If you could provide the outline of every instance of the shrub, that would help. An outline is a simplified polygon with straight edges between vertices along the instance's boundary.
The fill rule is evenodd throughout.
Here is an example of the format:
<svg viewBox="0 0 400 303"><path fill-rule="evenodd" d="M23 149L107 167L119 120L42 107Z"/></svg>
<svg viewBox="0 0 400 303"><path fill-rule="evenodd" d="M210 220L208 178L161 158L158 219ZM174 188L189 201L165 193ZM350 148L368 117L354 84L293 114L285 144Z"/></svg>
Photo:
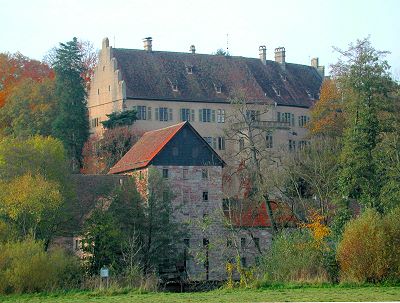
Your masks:
<svg viewBox="0 0 400 303"><path fill-rule="evenodd" d="M63 251L58 249L50 252L45 252L43 242L32 240L34 239L27 239L20 242L4 244L0 245L0 293L14 293L33 292L51 290L58 288L63 288L74 287L79 283L80 275L79 263L75 257L69 256Z"/></svg>
<svg viewBox="0 0 400 303"><path fill-rule="evenodd" d="M324 282L328 280L327 274L323 266L323 251L315 245L314 241L308 230L298 230L290 232L283 232L276 236L272 243L271 247L263 257L260 268L266 282Z"/></svg>
<svg viewBox="0 0 400 303"><path fill-rule="evenodd" d="M351 221L346 225L341 242L339 243L337 253L337 258L340 265L341 282L356 282L360 283L367 282L380 282L389 279L399 279L400 259L398 252L400 248L400 228L398 224L400 217L400 209L397 209L383 217L374 210L368 209L359 217Z"/></svg>

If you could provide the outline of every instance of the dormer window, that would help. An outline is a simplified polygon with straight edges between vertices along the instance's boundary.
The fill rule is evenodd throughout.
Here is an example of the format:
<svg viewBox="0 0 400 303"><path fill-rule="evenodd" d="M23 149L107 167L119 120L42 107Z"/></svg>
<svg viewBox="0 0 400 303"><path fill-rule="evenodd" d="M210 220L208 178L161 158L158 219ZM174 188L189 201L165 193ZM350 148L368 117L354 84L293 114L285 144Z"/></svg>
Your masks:
<svg viewBox="0 0 400 303"><path fill-rule="evenodd" d="M177 81L171 81L169 78L168 80L169 84L170 84L172 89L174 92L178 92L178 85Z"/></svg>
<svg viewBox="0 0 400 303"><path fill-rule="evenodd" d="M277 96L280 96L280 90L276 88L273 86L272 87L272 88Z"/></svg>
<svg viewBox="0 0 400 303"><path fill-rule="evenodd" d="M214 87L217 94L222 93L222 86L220 85L214 84Z"/></svg>
<svg viewBox="0 0 400 303"><path fill-rule="evenodd" d="M311 100L314 100L314 97L312 93L308 90L306 90L306 92L308 96Z"/></svg>
<svg viewBox="0 0 400 303"><path fill-rule="evenodd" d="M186 66L186 70L188 74L193 74L193 67L191 66Z"/></svg>

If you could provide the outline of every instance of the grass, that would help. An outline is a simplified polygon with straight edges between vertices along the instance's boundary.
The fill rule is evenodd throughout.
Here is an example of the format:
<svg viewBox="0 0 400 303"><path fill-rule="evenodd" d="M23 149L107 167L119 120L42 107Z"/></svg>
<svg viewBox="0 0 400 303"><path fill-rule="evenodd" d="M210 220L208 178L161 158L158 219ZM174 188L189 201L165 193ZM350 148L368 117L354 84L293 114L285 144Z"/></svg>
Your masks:
<svg viewBox="0 0 400 303"><path fill-rule="evenodd" d="M400 287L385 287L381 286L357 287L329 286L331 287L271 287L256 289L218 290L208 292L186 293L150 292L144 292L123 290L119 291L95 292L59 292L47 294L14 295L6 296L0 296L0 302L25 302L34 303L38 302L73 303L109 303L114 302L118 303L133 302L138 303L157 302L162 303L207 302L227 302L231 303L258 302L295 301L299 302L304 301L396 301L400 300Z"/></svg>

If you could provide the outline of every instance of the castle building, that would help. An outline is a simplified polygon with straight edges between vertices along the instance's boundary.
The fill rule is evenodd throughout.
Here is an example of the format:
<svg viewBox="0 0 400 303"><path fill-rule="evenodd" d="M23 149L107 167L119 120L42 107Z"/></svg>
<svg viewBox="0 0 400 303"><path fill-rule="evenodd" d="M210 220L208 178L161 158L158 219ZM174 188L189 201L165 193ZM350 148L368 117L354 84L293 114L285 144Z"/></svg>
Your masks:
<svg viewBox="0 0 400 303"><path fill-rule="evenodd" d="M160 51L153 50L151 37L144 39L144 50L115 48L111 47L107 38L103 40L98 63L93 76L87 104L89 112L90 128L91 133L102 133L102 121L107 120L107 114L133 109L137 110L137 118L134 127L143 131L159 129L188 120L196 130L213 148L223 159L226 151L239 148L238 143L228 142L224 136L224 129L229 128L228 119L232 112L231 98L238 92L242 92L249 103L253 103L256 109L248 115L258 114L257 119L266 123L269 127L265 132L268 149L277 150L283 147L294 149L301 146L307 133L305 126L309 119L309 109L319 97L320 87L324 77L324 67L319 65L318 58L312 59L311 66L290 63L286 62L286 50L282 47L275 49L275 61L267 60L266 46L259 46L259 58L249 58L237 56L210 55L197 53L193 44L188 53ZM256 110L267 105L269 110Z"/></svg>

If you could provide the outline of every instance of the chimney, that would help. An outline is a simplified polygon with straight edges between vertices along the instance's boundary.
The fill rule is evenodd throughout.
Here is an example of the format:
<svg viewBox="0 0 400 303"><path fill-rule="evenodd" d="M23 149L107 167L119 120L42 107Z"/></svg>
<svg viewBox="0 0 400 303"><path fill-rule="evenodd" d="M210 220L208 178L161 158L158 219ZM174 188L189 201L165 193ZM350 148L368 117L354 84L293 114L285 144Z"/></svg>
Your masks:
<svg viewBox="0 0 400 303"><path fill-rule="evenodd" d="M195 45L191 45L190 48L190 52L193 54L195 54L196 50Z"/></svg>
<svg viewBox="0 0 400 303"><path fill-rule="evenodd" d="M264 45L260 46L259 47L259 57L261 61L265 66L266 64L266 46Z"/></svg>
<svg viewBox="0 0 400 303"><path fill-rule="evenodd" d="M144 50L150 52L152 51L152 37L148 37L143 39L144 45Z"/></svg>
<svg viewBox="0 0 400 303"><path fill-rule="evenodd" d="M312 58L311 61L311 66L317 68L318 68L319 64L319 59L317 56L316 58Z"/></svg>
<svg viewBox="0 0 400 303"><path fill-rule="evenodd" d="M284 65L285 63L285 48L283 47L277 47L279 48L275 48L275 61L279 63Z"/></svg>
<svg viewBox="0 0 400 303"><path fill-rule="evenodd" d="M325 74L325 68L324 66L320 66L319 63L319 59L317 56L316 58L312 58L311 61L311 66L317 69L317 71L322 78L324 78Z"/></svg>

